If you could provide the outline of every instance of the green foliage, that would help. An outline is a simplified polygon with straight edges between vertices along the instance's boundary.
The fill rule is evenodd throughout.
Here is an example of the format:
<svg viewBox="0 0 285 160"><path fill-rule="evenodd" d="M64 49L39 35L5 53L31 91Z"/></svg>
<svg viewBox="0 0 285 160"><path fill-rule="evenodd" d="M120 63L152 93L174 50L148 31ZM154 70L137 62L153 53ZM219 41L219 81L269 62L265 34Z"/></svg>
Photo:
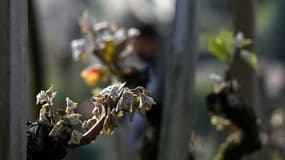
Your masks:
<svg viewBox="0 0 285 160"><path fill-rule="evenodd" d="M240 56L253 68L256 70L258 67L258 61L257 54L254 52L248 50L242 49L241 52Z"/></svg>
<svg viewBox="0 0 285 160"><path fill-rule="evenodd" d="M250 39L245 39L241 33L235 38L233 32L222 30L213 38L209 41L208 49L212 55L213 55L218 59L227 64L231 64L232 61L234 56L234 51L236 48L240 48L240 52L239 56L249 64L252 68L257 69L258 67L258 61L256 53L253 52L249 50L242 48L252 43Z"/></svg>
<svg viewBox="0 0 285 160"><path fill-rule="evenodd" d="M228 31L222 30L215 37L210 40L208 48L211 53L211 54L218 58L220 60L228 64L230 64L232 59L233 48L234 44L234 38L233 33Z"/></svg>

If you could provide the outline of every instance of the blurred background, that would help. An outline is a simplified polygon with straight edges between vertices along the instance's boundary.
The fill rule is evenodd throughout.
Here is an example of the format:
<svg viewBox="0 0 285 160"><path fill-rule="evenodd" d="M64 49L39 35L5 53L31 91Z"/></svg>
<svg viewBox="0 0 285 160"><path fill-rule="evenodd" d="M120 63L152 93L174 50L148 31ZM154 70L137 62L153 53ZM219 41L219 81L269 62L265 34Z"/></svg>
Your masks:
<svg viewBox="0 0 285 160"><path fill-rule="evenodd" d="M31 90L30 95L30 106L34 106L35 96L39 90L47 88L51 83L58 92L54 103L59 106L65 106L64 98L68 96L79 103L79 107L88 104L89 97L91 96L90 88L84 83L80 76L80 71L85 68L88 64L73 61L70 44L73 39L77 39L81 37L80 29L78 23L79 18L84 10L88 10L90 15L94 16L100 20L105 20L112 23L118 23L123 26L130 27L135 25L139 22L143 22L154 26L163 40L162 48L167 46L167 41L171 33L171 25L174 19L175 7L175 0L59 0L40 0L34 1L30 0L30 5L32 9L30 18L32 23L30 25L30 80L29 82ZM211 160L215 154L222 139L217 137L223 137L225 133L216 131L215 127L211 125L205 102L205 95L211 91L214 85L213 81L208 78L211 73L218 73L223 74L226 66L208 53L208 45L209 39L215 35L222 29L233 30L232 15L232 6L228 0L200 0L198 7L199 38L195 77L195 83L194 100L191 115L193 132L196 137L195 142L195 158L198 160ZM272 113L278 108L284 108L285 83L284 65L285 59L284 48L283 44L285 40L285 0L257 0L256 4L256 49L260 62L260 67L258 71L259 90L260 96L258 105L256 110L263 124L261 128L266 130ZM129 130L133 124L126 124L130 127L122 128L118 128L112 136L99 136L95 143L76 149L69 150L66 160L93 160L98 159L102 160L133 159L136 157L136 145L132 144L126 145L121 143L129 143L122 140L132 136ZM38 108L31 107L30 111L33 120L37 119ZM279 157L273 152L271 157Z"/></svg>

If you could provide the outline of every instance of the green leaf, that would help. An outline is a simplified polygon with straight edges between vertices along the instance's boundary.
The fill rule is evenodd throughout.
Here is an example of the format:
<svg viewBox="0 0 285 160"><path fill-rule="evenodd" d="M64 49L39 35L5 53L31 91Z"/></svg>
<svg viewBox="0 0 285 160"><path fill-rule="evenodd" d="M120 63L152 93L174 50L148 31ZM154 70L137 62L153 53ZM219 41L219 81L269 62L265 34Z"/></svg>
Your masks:
<svg viewBox="0 0 285 160"><path fill-rule="evenodd" d="M208 48L209 52L215 56L215 57L224 62L228 64L231 63L233 54L232 55L234 48L234 37L233 33L228 31L223 30L219 32L219 34L212 39L210 40Z"/></svg>
<svg viewBox="0 0 285 160"><path fill-rule="evenodd" d="M258 59L256 53L248 50L242 49L241 52L240 57L241 55L241 58L245 60L252 68L256 70L258 67Z"/></svg>

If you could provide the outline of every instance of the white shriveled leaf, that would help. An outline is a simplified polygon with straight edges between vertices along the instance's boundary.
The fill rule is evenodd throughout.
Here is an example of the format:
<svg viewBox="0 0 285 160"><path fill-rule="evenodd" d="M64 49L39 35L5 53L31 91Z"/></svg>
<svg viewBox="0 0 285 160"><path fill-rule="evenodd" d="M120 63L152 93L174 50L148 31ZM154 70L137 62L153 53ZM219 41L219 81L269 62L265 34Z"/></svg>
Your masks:
<svg viewBox="0 0 285 160"><path fill-rule="evenodd" d="M102 90L99 94L103 96L107 96L112 97L110 98L114 100L118 98L119 98L119 97L123 91L124 89L124 85L125 87L126 83L123 83L119 84L115 84L108 87Z"/></svg>
<svg viewBox="0 0 285 160"><path fill-rule="evenodd" d="M43 104L48 103L48 105L52 105L53 103L53 99L55 98L56 94L57 93L53 91L53 86L51 85L49 89L45 90L47 91L42 90L37 94L36 99L36 104Z"/></svg>
<svg viewBox="0 0 285 160"><path fill-rule="evenodd" d="M156 105L156 103L153 99L152 97L146 96L141 96L140 101L140 105L139 106L142 110L142 111L146 110L147 111L151 110L151 107L154 105Z"/></svg>
<svg viewBox="0 0 285 160"><path fill-rule="evenodd" d="M82 60L84 56L86 53L87 46L87 42L86 39L76 39L78 40L74 40L71 42L72 54L73 60L76 61Z"/></svg>
<svg viewBox="0 0 285 160"><path fill-rule="evenodd" d="M64 121L63 120L59 120L61 121L58 121L50 132L49 135L51 137L60 137L63 132L65 129L64 125Z"/></svg>
<svg viewBox="0 0 285 160"><path fill-rule="evenodd" d="M216 83L221 83L223 80L222 76L214 73L212 74L210 74L210 79L214 80Z"/></svg>
<svg viewBox="0 0 285 160"><path fill-rule="evenodd" d="M118 102L116 107L116 111L119 112L120 110L130 112L132 112L134 107L136 98L135 99L136 95L127 90L125 90L121 96Z"/></svg>
<svg viewBox="0 0 285 160"><path fill-rule="evenodd" d="M94 115L91 119L85 120L82 124L82 128L88 130L97 123L97 120L95 116Z"/></svg>
<svg viewBox="0 0 285 160"><path fill-rule="evenodd" d="M36 99L36 104L41 104L47 101L47 93L44 91L42 90L37 94Z"/></svg>
<svg viewBox="0 0 285 160"><path fill-rule="evenodd" d="M109 108L108 109L107 116L106 116L104 121L103 128L104 133L108 135L113 133L115 127L117 126L114 115L112 114Z"/></svg>
<svg viewBox="0 0 285 160"><path fill-rule="evenodd" d="M128 37L131 37L129 38L134 37L141 35L140 34L140 30L136 28L130 28L128 31Z"/></svg>
<svg viewBox="0 0 285 160"><path fill-rule="evenodd" d="M80 124L83 122L79 119L81 116L81 114L71 113L73 114L68 114L63 116L63 120L70 124L71 125L75 126L76 125Z"/></svg>
<svg viewBox="0 0 285 160"><path fill-rule="evenodd" d="M127 37L126 31L123 29L121 28L117 30L114 34L113 38L115 43L118 44L124 42L122 41L126 41Z"/></svg>
<svg viewBox="0 0 285 160"><path fill-rule="evenodd" d="M76 144L80 144L80 141L83 136L83 134L77 130L73 130L71 136L70 140L68 142L69 145Z"/></svg>
<svg viewBox="0 0 285 160"><path fill-rule="evenodd" d="M93 111L92 109L92 113L97 121L98 121L103 117L106 115L106 111L104 105L98 102L92 102L94 106Z"/></svg>
<svg viewBox="0 0 285 160"><path fill-rule="evenodd" d="M73 110L77 108L78 103L77 103L73 101L68 97L66 97L66 106L71 108Z"/></svg>

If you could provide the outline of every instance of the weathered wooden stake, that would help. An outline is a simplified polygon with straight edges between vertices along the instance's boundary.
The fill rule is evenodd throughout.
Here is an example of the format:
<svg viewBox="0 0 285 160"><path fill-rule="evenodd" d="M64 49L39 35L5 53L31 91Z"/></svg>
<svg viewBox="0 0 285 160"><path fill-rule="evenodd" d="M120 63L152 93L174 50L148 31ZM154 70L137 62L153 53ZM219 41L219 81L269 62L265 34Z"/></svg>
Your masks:
<svg viewBox="0 0 285 160"><path fill-rule="evenodd" d="M27 25L27 0L0 0L0 51L1 55L0 60L0 124L0 160L26 160L26 139L25 126L27 119L27 68L27 32L28 34Z"/></svg>
<svg viewBox="0 0 285 160"><path fill-rule="evenodd" d="M192 0L176 0L176 13L173 28L173 33L170 46L170 49L167 55L166 86L165 104L164 109L162 127L159 150L159 160L184 160L188 159L188 145L190 141L191 126L190 125L190 111L193 99L194 76L195 68L195 54L197 46L197 3L200 1Z"/></svg>

